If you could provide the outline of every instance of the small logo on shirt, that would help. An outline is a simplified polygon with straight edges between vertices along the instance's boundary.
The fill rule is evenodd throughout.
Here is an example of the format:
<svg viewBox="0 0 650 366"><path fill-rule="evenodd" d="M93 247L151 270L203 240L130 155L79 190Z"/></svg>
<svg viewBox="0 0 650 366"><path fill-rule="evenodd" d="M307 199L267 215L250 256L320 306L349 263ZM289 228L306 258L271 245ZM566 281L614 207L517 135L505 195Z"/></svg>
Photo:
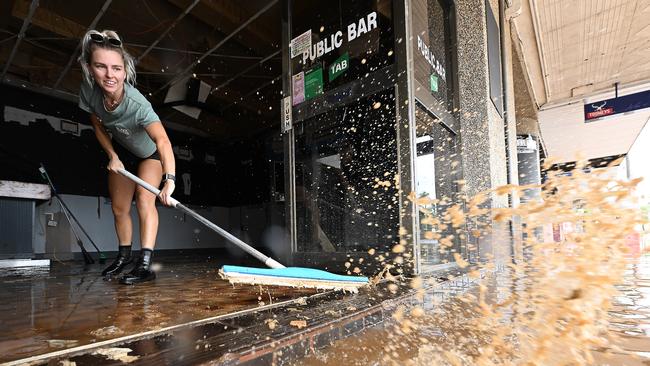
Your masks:
<svg viewBox="0 0 650 366"><path fill-rule="evenodd" d="M125 128L120 127L116 127L116 130L120 132L122 134L126 136L130 136L131 134L129 130Z"/></svg>

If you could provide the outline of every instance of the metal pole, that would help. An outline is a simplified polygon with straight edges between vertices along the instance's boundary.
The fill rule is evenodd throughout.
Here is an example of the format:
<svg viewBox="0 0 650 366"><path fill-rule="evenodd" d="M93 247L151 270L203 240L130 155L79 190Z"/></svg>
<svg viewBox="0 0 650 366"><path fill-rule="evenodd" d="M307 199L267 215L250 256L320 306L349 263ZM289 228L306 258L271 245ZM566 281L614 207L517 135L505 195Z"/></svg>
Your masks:
<svg viewBox="0 0 650 366"><path fill-rule="evenodd" d="M208 227L221 235L230 242L236 245L268 266L275 269L280 268L285 268L285 266L276 261L272 258L265 255L228 232L187 207L174 198L171 198L172 206L177 209L191 216ZM123 169L119 169L119 173L130 179L150 192L157 196L160 194L160 190L138 177Z"/></svg>
<svg viewBox="0 0 650 366"><path fill-rule="evenodd" d="M269 55L263 59L247 68L242 71L234 76L215 87L213 89L211 92L218 90L227 85L236 79L244 75L251 70L258 66L263 64L265 62L281 53L281 50L278 50L272 54Z"/></svg>
<svg viewBox="0 0 650 366"><path fill-rule="evenodd" d="M166 31L161 34L136 60L136 64L140 62L140 60L146 56L159 42L177 25L179 21L185 17L201 0L196 0L188 6L182 14L177 17L175 21L168 27Z"/></svg>
<svg viewBox="0 0 650 366"><path fill-rule="evenodd" d="M86 264L93 264L94 260L87 251L84 246L77 231L74 227L72 220L68 212L64 206L62 201L58 194L54 194L59 203L61 210L66 218L77 242L77 244L81 250Z"/></svg>
<svg viewBox="0 0 650 366"><path fill-rule="evenodd" d="M27 16L24 20L20 31L17 37L16 43L15 43L10 55L0 77L0 80L4 80L4 78L11 64L19 46L21 42L25 35L27 29L35 12L36 9L39 5L39 0L32 0L30 7L29 12Z"/></svg>
<svg viewBox="0 0 650 366"><path fill-rule="evenodd" d="M152 48L154 50L158 50L171 52L178 53L183 53L195 55L201 55L204 53L185 49L174 49L176 48L161 47L157 46ZM24 40L30 42L40 41L44 40L65 41L77 41L77 38L65 37L31 37ZM223 58L245 59L256 60L260 60L263 58L260 56L232 55L224 54L211 54L210 57ZM131 48L146 48L150 46L142 44L137 43L127 42L123 42L123 46L124 45ZM10 39L16 38L17 34L12 34L10 37L4 40L0 41L0 43ZM7 33L11 34L10 32Z"/></svg>
<svg viewBox="0 0 650 366"><path fill-rule="evenodd" d="M262 89L269 85L270 85L282 78L282 74L273 79L261 85L257 88L253 90L242 96L241 95L242 100ZM233 102L221 109L221 112L223 112L231 107L236 104L237 104L237 102Z"/></svg>
<svg viewBox="0 0 650 366"><path fill-rule="evenodd" d="M57 89L57 88L71 67L76 57L77 52L81 46L79 42L75 49L70 57L66 66L59 76L59 77L52 88ZM104 4L92 22L87 29L86 32L95 28L97 24L107 9L110 5L113 0L106 0Z"/></svg>
<svg viewBox="0 0 650 366"><path fill-rule="evenodd" d="M517 181L517 174L514 170L517 165L512 162L513 158L510 152L510 135L509 125L511 120L508 106L510 82L509 77L509 64L507 59L506 40L506 28L505 4L504 0L499 0L498 6L499 12L500 45L502 84L503 118L505 145L507 185ZM517 259L517 247L520 246L521 238L515 238L515 233L520 232L520 218L514 216L508 223L508 229L510 237L510 254L512 263L516 263ZM508 197L509 207L515 207L519 203L514 201L513 194L509 192ZM488 2L485 6L489 6Z"/></svg>
<svg viewBox="0 0 650 366"><path fill-rule="evenodd" d="M177 74L174 78L165 84L160 88L153 93L156 94L165 89L172 84L184 78L187 73L189 72L204 59L219 48L243 29L277 3L280 0L273 0L250 18L242 24L213 47L201 56L190 65L181 72Z"/></svg>

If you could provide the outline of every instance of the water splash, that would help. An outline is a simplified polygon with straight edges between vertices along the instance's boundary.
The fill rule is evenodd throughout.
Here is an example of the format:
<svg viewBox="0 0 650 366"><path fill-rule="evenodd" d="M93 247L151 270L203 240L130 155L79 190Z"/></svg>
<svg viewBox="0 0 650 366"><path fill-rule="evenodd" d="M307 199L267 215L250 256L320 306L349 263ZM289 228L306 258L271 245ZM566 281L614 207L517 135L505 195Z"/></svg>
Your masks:
<svg viewBox="0 0 650 366"><path fill-rule="evenodd" d="M624 239L645 223L632 192L640 180L625 181L615 180L610 168L589 171L580 165L570 173L549 174L545 184L537 186L505 186L479 194L449 207L444 214L436 216L428 213L425 218L435 227L444 229L425 234L442 242L440 251L452 251L452 236L466 235L478 241L491 239L487 261L473 262L457 252L451 253L458 266L467 270L467 276L476 279L476 284L465 293L439 304L430 305L431 280L426 278L410 279L410 286L417 291L418 306L397 308L387 329L367 331L366 335L342 341L330 350L308 359L306 364L330 364L344 353L349 364L450 365L495 365L534 364L538 365L593 364L595 352L599 358L609 353L620 353L619 336L611 331L610 314L614 300L621 298L617 285L623 283L626 268L639 260L629 250ZM487 208L488 201L509 194L516 202L522 197L522 203L514 208ZM517 223L514 237L522 237L511 246L509 240L499 240L508 236L510 222ZM542 192L536 199L526 199L525 193L533 188ZM398 284L405 279L388 275L388 279ZM558 226L564 228L560 236L557 231ZM401 254L403 247L397 247L396 252Z"/></svg>

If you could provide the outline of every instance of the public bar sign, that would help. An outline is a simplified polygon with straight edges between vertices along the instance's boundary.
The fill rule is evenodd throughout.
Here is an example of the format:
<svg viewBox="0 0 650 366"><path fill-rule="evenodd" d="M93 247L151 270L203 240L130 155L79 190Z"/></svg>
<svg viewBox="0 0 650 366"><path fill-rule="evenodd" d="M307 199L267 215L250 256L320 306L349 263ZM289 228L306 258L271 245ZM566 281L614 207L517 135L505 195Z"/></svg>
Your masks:
<svg viewBox="0 0 650 366"><path fill-rule="evenodd" d="M325 37L302 52L302 63L305 64L308 59L312 61L339 48L343 45L344 41L350 42L373 30L378 28L378 24L377 13L373 11L357 21L347 25L345 34L340 30ZM292 48L292 59L294 54Z"/></svg>
<svg viewBox="0 0 650 366"><path fill-rule="evenodd" d="M446 80L446 73L444 65L438 60L436 58L430 46L423 41L419 34L417 37L417 47L421 54L430 65L433 69L440 77L442 80Z"/></svg>
<svg viewBox="0 0 650 366"><path fill-rule="evenodd" d="M604 117L650 107L650 89L642 92L627 95L586 104L584 106L584 113L585 123L589 123Z"/></svg>

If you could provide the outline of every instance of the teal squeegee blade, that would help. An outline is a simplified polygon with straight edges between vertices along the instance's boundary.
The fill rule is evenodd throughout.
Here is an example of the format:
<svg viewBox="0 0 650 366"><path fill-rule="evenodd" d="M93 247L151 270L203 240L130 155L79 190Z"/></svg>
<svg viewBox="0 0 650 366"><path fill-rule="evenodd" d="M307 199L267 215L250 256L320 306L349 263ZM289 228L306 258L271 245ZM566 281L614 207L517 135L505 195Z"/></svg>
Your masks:
<svg viewBox="0 0 650 366"><path fill-rule="evenodd" d="M364 284L369 282L369 278L362 276L351 276L334 274L326 271L311 268L293 267L282 268L278 269L260 268L224 265L221 270L226 275L239 274L243 275L260 276L293 279L302 279L316 281L322 281L349 282L357 284Z"/></svg>

